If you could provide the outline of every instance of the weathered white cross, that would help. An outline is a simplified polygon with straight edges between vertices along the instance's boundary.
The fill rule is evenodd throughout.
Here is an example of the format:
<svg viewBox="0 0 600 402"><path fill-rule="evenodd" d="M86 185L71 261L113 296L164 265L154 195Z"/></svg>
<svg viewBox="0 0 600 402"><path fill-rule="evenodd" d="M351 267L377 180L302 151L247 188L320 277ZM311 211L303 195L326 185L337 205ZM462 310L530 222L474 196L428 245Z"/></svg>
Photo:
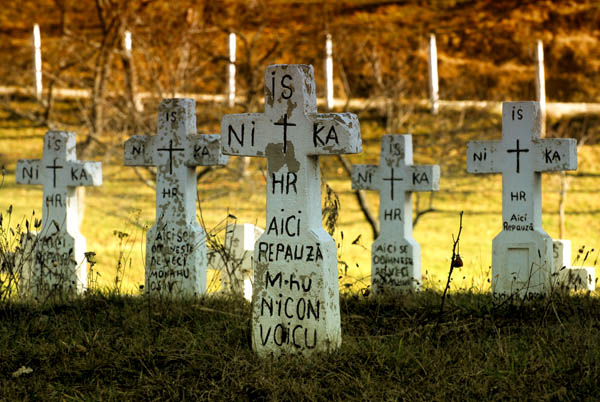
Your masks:
<svg viewBox="0 0 600 402"><path fill-rule="evenodd" d="M380 196L379 218L380 222L380 235L372 244L372 288L375 293L382 293L386 291L400 291L420 288L421 282L421 263L420 246L412 236L412 191L432 191L439 190L440 170L438 165L413 166L412 135L385 135L381 140L380 165L354 165L352 172L352 188L357 189L379 190Z"/></svg>
<svg viewBox="0 0 600 402"><path fill-rule="evenodd" d="M77 194L75 190L76 186L100 186L102 182L102 168L100 162L83 162L76 160L76 142L74 132L48 131L44 138L43 158L39 160L19 160L17 165L16 182L24 184L43 184L42 226L34 241L33 266L28 264L23 268L30 271L23 274L30 281L25 286L32 295L43 296L56 292L61 293L67 292L72 293L83 291L87 285L87 269L85 256L86 242L79 230Z"/></svg>
<svg viewBox="0 0 600 402"><path fill-rule="evenodd" d="M493 239L492 272L492 293L500 297L515 295L522 298L546 293L552 284L554 270L552 238L541 227L541 172L551 171L572 170L577 169L577 151L575 139L540 139L539 103L535 102L503 102L502 123L503 136L501 141L472 141L467 144L467 171L471 173L502 173L503 193L502 197L503 211L503 230Z"/></svg>
<svg viewBox="0 0 600 402"><path fill-rule="evenodd" d="M256 243L255 254L252 331L253 347L259 354L304 353L333 349L339 346L341 341L336 245L331 236L323 229L321 221L321 188L319 155L354 153L361 152L360 126L356 115L348 113L317 114L313 67L306 65L274 65L267 68L265 76L265 113L228 115L223 118L221 128L223 149L225 154L267 157L267 214L266 230Z"/></svg>
<svg viewBox="0 0 600 402"><path fill-rule="evenodd" d="M198 135L196 131L195 103L193 99L163 99L158 110L157 136L133 136L125 144L125 166L157 166L156 183L156 223L147 231L146 254L146 271L145 288L147 292L178 296L188 296L206 293L206 233L196 220L196 208L197 192L195 166L204 165L222 165L227 163L227 158L221 154L219 135Z"/></svg>

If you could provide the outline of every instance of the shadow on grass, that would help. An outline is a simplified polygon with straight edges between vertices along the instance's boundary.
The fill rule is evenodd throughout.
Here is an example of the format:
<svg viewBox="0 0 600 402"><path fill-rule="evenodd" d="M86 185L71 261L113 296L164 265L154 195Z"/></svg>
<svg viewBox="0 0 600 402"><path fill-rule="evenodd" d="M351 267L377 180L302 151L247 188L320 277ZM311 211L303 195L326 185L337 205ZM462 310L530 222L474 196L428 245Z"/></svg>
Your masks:
<svg viewBox="0 0 600 402"><path fill-rule="evenodd" d="M111 400L245 400L264 399L287 400L460 400L551 399L591 400L597 396L600 373L600 299L589 295L566 296L558 293L549 298L526 303L498 303L488 295L469 293L449 294L443 316L439 318L440 293L433 290L392 297L366 297L359 295L344 295L341 299L343 345L340 350L308 359L293 357L260 360L250 349L250 305L245 299L222 296L174 301L163 299L97 293L61 304L30 304L7 302L0 306L0 399L25 400L104 399Z"/></svg>

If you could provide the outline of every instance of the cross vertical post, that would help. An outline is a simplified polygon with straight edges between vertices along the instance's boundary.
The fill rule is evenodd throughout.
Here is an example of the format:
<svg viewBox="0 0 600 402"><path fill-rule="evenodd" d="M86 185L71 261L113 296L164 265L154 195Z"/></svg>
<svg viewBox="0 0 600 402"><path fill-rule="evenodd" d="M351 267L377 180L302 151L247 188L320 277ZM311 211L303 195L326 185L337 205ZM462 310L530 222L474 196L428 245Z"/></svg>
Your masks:
<svg viewBox="0 0 600 402"><path fill-rule="evenodd" d="M321 219L321 186L319 156L343 153L358 153L361 149L360 127L357 117L350 113L317 113L313 66L303 65L272 65L267 68L265 75L265 113L225 115L221 127L223 150L225 154L243 156L259 156L267 158L267 216L265 232L256 243L253 295L252 338L253 349L261 355L291 353L305 354L338 348L341 341L336 245L332 237L323 229Z"/></svg>
<svg viewBox="0 0 600 402"><path fill-rule="evenodd" d="M553 284L555 270L552 251L553 247L551 238L542 228L541 209L541 172L571 170L577 169L577 152L575 139L542 139L540 135L539 102L504 102L503 106L502 119L502 139L494 141L470 141L467 147L467 171L471 173L502 173L502 231L493 239L492 266L492 293L499 297L508 297L514 295L522 298L533 297L547 292Z"/></svg>
<svg viewBox="0 0 600 402"><path fill-rule="evenodd" d="M196 220L196 205L197 197L195 167L201 165L224 165L228 160L220 152L220 135L200 135L196 134L195 101L191 99L163 99L159 107L157 131L157 136L132 136L125 144L125 166L157 166L156 183L156 222L146 233L146 269L145 288L147 293L174 296L188 296L204 294L206 290L206 233Z"/></svg>
<svg viewBox="0 0 600 402"><path fill-rule="evenodd" d="M379 191L380 195L379 217L380 221L380 235L372 244L372 288L374 293L379 293L417 289L421 286L421 259L420 246L412 236L412 191L439 191L440 170L438 165L413 165L412 135L385 135L381 140L380 165L354 165L352 172L352 189L365 189Z"/></svg>

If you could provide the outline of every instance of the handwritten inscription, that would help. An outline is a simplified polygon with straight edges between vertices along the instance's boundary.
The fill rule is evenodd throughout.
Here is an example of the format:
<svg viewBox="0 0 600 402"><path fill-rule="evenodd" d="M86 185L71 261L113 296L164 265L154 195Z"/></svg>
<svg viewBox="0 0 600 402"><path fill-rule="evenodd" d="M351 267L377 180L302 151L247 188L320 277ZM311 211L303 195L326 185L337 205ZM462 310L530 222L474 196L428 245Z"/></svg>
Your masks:
<svg viewBox="0 0 600 402"><path fill-rule="evenodd" d="M195 244L194 233L190 232L185 228L169 227L165 226L160 230L155 233L149 232L148 235L153 237L153 241L147 243L150 248L148 252L147 260L149 264L147 268L147 282L150 291L160 291L165 289L172 290L177 283L185 279L191 279L188 256L194 256L195 248Z"/></svg>
<svg viewBox="0 0 600 402"><path fill-rule="evenodd" d="M380 291L384 291L387 288L400 288L414 285L413 272L414 263L412 250L409 244L397 243L388 243L384 241L379 241L373 245L372 252L372 285Z"/></svg>
<svg viewBox="0 0 600 402"><path fill-rule="evenodd" d="M312 278L308 277L297 278L295 273L286 275L281 272L274 274L267 270L265 276L265 289L275 289L264 296L260 296L260 317L276 318L270 322L278 322L274 325L270 325L263 321L259 323L260 342L264 347L270 340L279 347L285 344L298 348L314 349L317 345L318 331L316 324L304 323L308 321L318 322L321 316L321 300L310 295L313 282Z"/></svg>

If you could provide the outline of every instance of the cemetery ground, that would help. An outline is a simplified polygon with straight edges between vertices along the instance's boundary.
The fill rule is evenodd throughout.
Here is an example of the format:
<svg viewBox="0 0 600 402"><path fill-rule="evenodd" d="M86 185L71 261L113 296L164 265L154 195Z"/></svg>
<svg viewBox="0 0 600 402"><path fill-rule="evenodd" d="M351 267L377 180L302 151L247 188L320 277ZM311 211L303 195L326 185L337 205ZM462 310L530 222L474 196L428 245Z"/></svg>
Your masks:
<svg viewBox="0 0 600 402"><path fill-rule="evenodd" d="M132 134L152 134L156 132L126 133L103 139L105 144L84 159L103 161L103 187L86 189L85 218L80 228L96 261L90 271L89 296L59 304L36 304L7 301L0 303L0 397L19 399L259 399L403 399L411 400L516 399L581 400L598 395L600 310L599 291L569 296L558 290L548 298L527 303L490 299L491 240L501 229L501 175L475 176L465 173L465 153L467 140L501 138L500 114L488 110L443 111L435 118L425 110L413 109L407 115L404 132L413 132L415 164L441 164L441 189L436 195L420 194L416 210L434 209L421 216L413 234L421 245L424 292L391 298L369 297L371 232L350 189L350 180L335 157L321 157L324 183L334 190L329 199L339 198L339 208L329 209L338 215L334 236L339 246L343 343L341 350L306 361L302 359L257 360L250 347L250 306L246 301L222 296L179 302L138 296L143 279L144 233L154 220L154 189L142 183L132 167L123 167L122 142ZM596 265L600 235L598 116L579 116L550 122L550 131L566 137L587 139L579 151L579 170L567 174L569 185L566 202L566 238L572 240L577 265ZM251 161L248 177L240 179L240 158L232 158L227 167L211 171L199 181L199 217L211 236L223 237L226 222L265 224L264 161ZM42 187L15 185L14 174L17 158L40 158L45 128L35 127L14 116L0 114L0 156L5 167L0 206L3 216L1 242L16 244L12 231L26 230L41 215ZM376 114L367 110L360 114L364 153L348 157L352 163L379 163L379 139L386 132ZM543 227L554 238L558 238L559 173L543 175ZM459 251L465 266L454 271L443 314L440 308L460 212L465 211ZM200 133L217 133L221 109L205 114L201 105L197 108ZM377 214L377 193L366 193L372 211ZM210 291L218 289L218 276L209 271ZM143 169L137 170L144 179L151 176Z"/></svg>
<svg viewBox="0 0 600 402"><path fill-rule="evenodd" d="M447 301L443 316L439 315L440 293L428 290L421 293L389 298L344 295L341 299L343 344L338 351L308 359L293 357L259 359L250 348L250 305L246 300L223 297L208 297L191 301L176 301L142 297L120 296L115 293L95 293L82 299L58 305L30 305L3 302L0 310L0 400L408 400L412 401L453 400L597 400L600 374L600 299L587 295L565 296L556 292L552 298L526 303L495 303L489 296L472 293L453 293Z"/></svg>

